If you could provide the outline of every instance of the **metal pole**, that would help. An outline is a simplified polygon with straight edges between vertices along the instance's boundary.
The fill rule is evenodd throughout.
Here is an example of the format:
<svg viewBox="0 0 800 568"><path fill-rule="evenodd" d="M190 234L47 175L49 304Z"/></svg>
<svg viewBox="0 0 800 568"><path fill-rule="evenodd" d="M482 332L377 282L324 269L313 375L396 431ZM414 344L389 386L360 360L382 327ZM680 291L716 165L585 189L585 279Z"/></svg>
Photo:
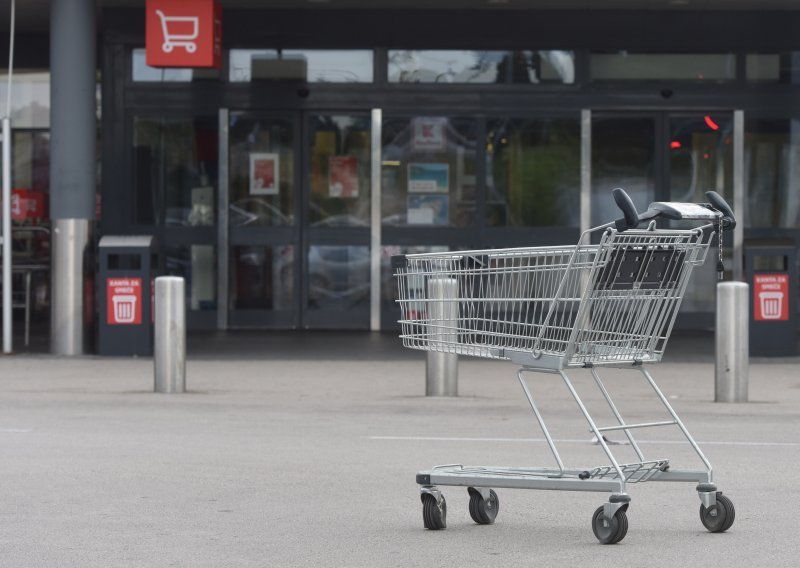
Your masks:
<svg viewBox="0 0 800 568"><path fill-rule="evenodd" d="M155 279L154 365L155 383L155 393L185 393L186 333L185 310L185 282L182 277L164 276Z"/></svg>
<svg viewBox="0 0 800 568"><path fill-rule="evenodd" d="M7 115L2 120L3 151L2 162L2 294L3 320L2 324L3 334L3 352L7 354L12 352L12 278L11 193L11 150L12 140L10 119Z"/></svg>
<svg viewBox="0 0 800 568"><path fill-rule="evenodd" d="M381 324L380 320L381 264L381 181L382 153L382 109L372 109L371 114L371 224L370 256L371 263L370 276L370 331L379 331Z"/></svg>
<svg viewBox="0 0 800 568"><path fill-rule="evenodd" d="M457 355L448 351L454 350L457 337L458 313L458 289L457 280L450 278L430 279L428 284L429 300L428 304L430 345L440 351L429 351L427 355L426 374L426 396L458 396L458 360Z"/></svg>
<svg viewBox="0 0 800 568"><path fill-rule="evenodd" d="M715 402L748 402L749 358L749 286L742 282L722 282L717 285L715 384Z"/></svg>
<svg viewBox="0 0 800 568"><path fill-rule="evenodd" d="M744 215L745 206L744 192L744 111L736 110L733 117L734 121L733 146L733 209L740 218L733 232L733 256L732 261L733 281L744 282L743 257Z"/></svg>
<svg viewBox="0 0 800 568"><path fill-rule="evenodd" d="M217 210L218 231L217 243L217 330L227 330L228 322L229 242L229 131L230 117L228 109L222 107L219 111L218 199Z"/></svg>
<svg viewBox="0 0 800 568"><path fill-rule="evenodd" d="M591 131L591 110L583 109L581 112L581 149L580 170L581 174L580 197L580 229L582 235L592 227L591 222Z"/></svg>

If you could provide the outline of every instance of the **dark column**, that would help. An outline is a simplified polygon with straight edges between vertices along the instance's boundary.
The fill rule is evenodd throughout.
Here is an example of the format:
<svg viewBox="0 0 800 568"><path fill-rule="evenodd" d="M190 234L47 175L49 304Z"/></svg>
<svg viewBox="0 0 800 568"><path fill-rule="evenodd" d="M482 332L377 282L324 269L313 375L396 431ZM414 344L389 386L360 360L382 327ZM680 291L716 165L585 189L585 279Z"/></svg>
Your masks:
<svg viewBox="0 0 800 568"><path fill-rule="evenodd" d="M96 169L96 55L95 0L52 0L50 24L51 110L50 214L52 221L52 238L51 351L56 354L78 355L83 353L84 254L89 242L90 225L95 213Z"/></svg>

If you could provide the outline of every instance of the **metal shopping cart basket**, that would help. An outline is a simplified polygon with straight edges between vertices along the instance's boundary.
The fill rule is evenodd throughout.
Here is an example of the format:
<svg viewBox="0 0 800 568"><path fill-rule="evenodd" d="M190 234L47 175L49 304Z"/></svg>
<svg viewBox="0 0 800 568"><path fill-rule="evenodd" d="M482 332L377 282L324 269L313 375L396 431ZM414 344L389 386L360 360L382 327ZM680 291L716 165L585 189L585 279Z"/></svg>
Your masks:
<svg viewBox="0 0 800 568"><path fill-rule="evenodd" d="M416 474L421 490L424 526L429 529L446 528L446 502L439 486L467 486L470 496L469 512L476 524L493 524L500 504L493 488L509 488L612 492L609 501L596 510L591 520L594 534L602 544L621 542L627 532L628 484L650 481L697 482L701 521L710 532L723 532L733 524L735 513L732 502L713 485L712 467L644 365L661 360L693 268L704 263L713 237L736 225L732 210L716 192L707 192L710 204L654 203L640 215L623 189L614 189L613 197L624 214L623 218L585 232L576 246L524 248L406 255L392 258L398 283L403 345L409 348L510 361L521 366L516 375L558 466L549 468L516 468L454 465L440 466ZM565 466L524 378L526 372L559 374L609 461L605 466L573 469ZM636 368L652 388L671 419L644 423L626 423L600 377L599 367ZM697 470L673 470L668 459L647 459L633 434L633 429L677 426L706 468ZM618 422L605 428L597 425L576 391L566 371L573 368L587 368ZM638 459L632 463L618 463L603 434L622 430ZM657 229L657 218L695 222L692 229ZM587 244L592 233L599 234L599 244ZM717 271L722 272L721 243Z"/></svg>

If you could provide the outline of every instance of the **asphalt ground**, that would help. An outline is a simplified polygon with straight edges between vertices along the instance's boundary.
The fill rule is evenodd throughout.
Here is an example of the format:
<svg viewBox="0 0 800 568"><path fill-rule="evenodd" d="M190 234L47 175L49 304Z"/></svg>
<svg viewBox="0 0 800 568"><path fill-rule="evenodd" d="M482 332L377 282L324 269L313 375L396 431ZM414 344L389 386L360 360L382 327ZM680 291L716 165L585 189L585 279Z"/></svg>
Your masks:
<svg viewBox="0 0 800 568"><path fill-rule="evenodd" d="M601 546L592 534L590 516L609 494L497 489L501 510L494 526L478 526L470 519L465 488L443 487L448 505L447 530L425 531L415 472L440 464L550 466L554 463L509 363L462 359L458 398L424 398L424 354L400 349L392 338L367 334L297 335L263 336L247 353L241 344L212 336L190 342L186 395L153 394L152 359L25 355L0 358L0 567L170 566L397 567L460 565L561 566L575 565L796 566L799 500L794 481L800 462L800 360L752 361L749 404L713 403L713 365L706 346L690 339L682 346L687 355L649 368L715 467L715 483L736 505L736 522L726 534L709 534L698 520L700 503L692 483L644 483L630 486L629 532L619 545ZM534 374L528 381L567 465L584 468L608 463L558 376ZM640 375L634 371L606 372L602 376L625 417L631 422L668 419ZM675 427L637 431L646 458L669 459L673 469L701 466ZM574 383L600 424L614 421L587 373L574 372ZM629 445L612 446L622 462L634 459Z"/></svg>

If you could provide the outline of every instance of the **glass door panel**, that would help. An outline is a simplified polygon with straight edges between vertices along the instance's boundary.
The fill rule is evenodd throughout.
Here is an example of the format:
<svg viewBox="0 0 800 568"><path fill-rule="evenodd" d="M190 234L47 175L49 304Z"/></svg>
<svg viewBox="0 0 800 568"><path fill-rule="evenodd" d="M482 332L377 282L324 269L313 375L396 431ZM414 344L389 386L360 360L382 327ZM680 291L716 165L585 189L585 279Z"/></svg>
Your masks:
<svg viewBox="0 0 800 568"><path fill-rule="evenodd" d="M657 115L604 116L600 115L592 119L592 182L591 225L597 226L619 218L621 214L611 198L611 190L617 187L623 188L631 197L638 210L643 211L655 200L658 168L656 147Z"/></svg>
<svg viewBox="0 0 800 568"><path fill-rule="evenodd" d="M228 223L229 227L228 298L228 327L297 327L299 320L298 302L300 231L297 212L299 202L296 197L298 169L296 165L299 125L299 115L266 116L257 114L231 113L229 123L229 185Z"/></svg>
<svg viewBox="0 0 800 568"><path fill-rule="evenodd" d="M733 124L732 113L701 114L671 114L666 116L668 139L662 144L668 153L667 168L668 176L667 183L669 200L698 203L707 202L705 191L714 190L721 194L729 203L733 203ZM684 313L714 313L717 276L715 250L711 250L705 264L694 271L685 294L681 310ZM672 223L672 227L693 227L697 223Z"/></svg>
<svg viewBox="0 0 800 568"><path fill-rule="evenodd" d="M320 114L309 116L307 122L308 141L307 198L303 229L307 245L306 249L303 278L302 326L309 328L346 328L367 329L369 325L370 293L370 181L371 123L368 115L341 115Z"/></svg>

